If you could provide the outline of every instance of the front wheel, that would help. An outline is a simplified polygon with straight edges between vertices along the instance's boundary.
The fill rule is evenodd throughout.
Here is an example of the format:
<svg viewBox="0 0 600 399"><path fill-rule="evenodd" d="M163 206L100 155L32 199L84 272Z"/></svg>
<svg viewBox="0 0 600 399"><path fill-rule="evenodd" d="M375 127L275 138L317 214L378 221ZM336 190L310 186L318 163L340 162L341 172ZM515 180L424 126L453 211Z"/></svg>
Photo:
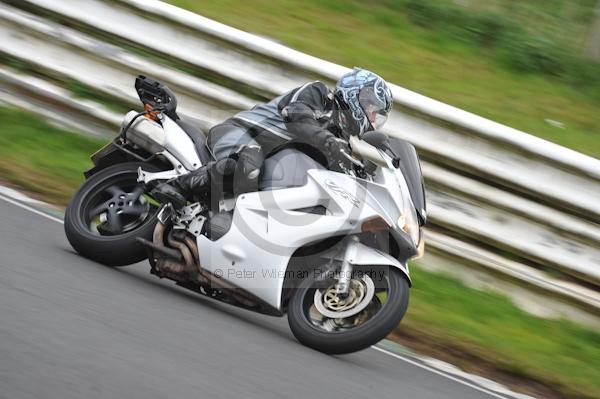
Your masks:
<svg viewBox="0 0 600 399"><path fill-rule="evenodd" d="M409 284L400 271L392 267L377 266L370 269L356 270L351 280L348 296L342 298L336 294L335 285L337 281L335 278L325 279L315 275L304 280L291 298L288 309L288 321L293 334L302 344L322 352L332 354L340 354L354 352L369 347L387 336L399 323L407 310L409 299Z"/></svg>
<svg viewBox="0 0 600 399"><path fill-rule="evenodd" d="M78 253L92 260L111 266L121 266L135 263L146 259L146 251L136 241L137 236L151 240L156 221L157 207L151 204L146 197L143 186L137 183L137 167L153 172L160 170L151 164L139 162L129 162L111 166L93 175L80 187L67 207L65 214L65 232L69 242Z"/></svg>

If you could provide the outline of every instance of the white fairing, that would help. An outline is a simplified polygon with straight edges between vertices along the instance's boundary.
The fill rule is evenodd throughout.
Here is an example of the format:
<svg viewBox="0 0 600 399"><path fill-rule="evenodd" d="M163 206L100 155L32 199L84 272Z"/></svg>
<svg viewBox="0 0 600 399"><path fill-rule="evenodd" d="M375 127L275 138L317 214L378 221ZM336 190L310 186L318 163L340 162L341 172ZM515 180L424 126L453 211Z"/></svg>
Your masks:
<svg viewBox="0 0 600 399"><path fill-rule="evenodd" d="M389 265L398 267L404 271L409 281L411 281L408 272L408 267L397 260L390 255L382 251L357 242L357 250L356 255L352 260L352 265ZM332 250L321 255L325 258L332 258L341 261L343 260L343 255L340 251Z"/></svg>
<svg viewBox="0 0 600 399"><path fill-rule="evenodd" d="M166 141L164 146L166 151L167 151L172 155L189 171L199 168L202 164L197 153L193 142L185 131L180 128L175 122L163 113L161 122L166 133Z"/></svg>
<svg viewBox="0 0 600 399"><path fill-rule="evenodd" d="M419 228L407 185L400 171L395 169L386 155L378 152L381 163L373 180L365 180L345 174L324 170L313 169L308 171L307 181L304 186L242 194L236 199L232 224L227 233L217 240L212 241L203 235L196 236L201 267L227 280L250 293L276 309L282 310L282 292L288 266L292 256L300 247L332 237L342 237L361 233L363 222L376 218L383 218L391 228L410 234L413 244L417 246ZM175 122L163 114L161 121L166 134L163 154L174 165L172 171L154 173L140 172L139 180L147 182L158 179L171 178L198 168L202 165L192 140ZM407 265L381 251L358 243L357 256L350 263L354 265L391 266L398 268L410 279ZM320 207L327 209L325 214L310 213L307 208ZM338 258L337 247L327 257Z"/></svg>
<svg viewBox="0 0 600 399"><path fill-rule="evenodd" d="M201 266L219 275L251 293L277 309L281 309L281 297L285 273L292 254L300 247L333 236L344 236L361 232L362 222L381 215L392 226L396 226L401 210L401 190L393 172L381 174L376 183L325 170L309 170L306 186L244 194L237 199L231 228L224 236L214 242L203 236L197 238ZM399 268L408 277L408 268L396 259L380 251L361 245L355 264L388 265ZM327 209L326 215L316 215L297 210L321 205Z"/></svg>

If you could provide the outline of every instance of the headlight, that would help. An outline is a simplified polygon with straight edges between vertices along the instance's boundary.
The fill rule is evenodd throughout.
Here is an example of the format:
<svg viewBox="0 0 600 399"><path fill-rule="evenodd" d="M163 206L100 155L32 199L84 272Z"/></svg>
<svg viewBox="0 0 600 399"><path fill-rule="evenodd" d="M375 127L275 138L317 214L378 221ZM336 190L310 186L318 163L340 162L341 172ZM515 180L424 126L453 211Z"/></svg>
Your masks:
<svg viewBox="0 0 600 399"><path fill-rule="evenodd" d="M386 156L388 163L388 168L381 171L388 176L385 181L392 196L396 204L398 210L400 214L397 220L397 228L401 230L410 237L415 247L419 246L420 234L420 227L415 208L411 200L410 191L403 175L401 171L393 166L390 159ZM397 185L392 187L394 180ZM388 175L393 173L393 177Z"/></svg>
<svg viewBox="0 0 600 399"><path fill-rule="evenodd" d="M420 236L420 232L418 220L415 208L410 198L410 192L403 176L399 170L395 169L395 175L400 188L401 196L399 200L400 210L401 212L397 222L399 228L411 237L414 245L418 247Z"/></svg>
<svg viewBox="0 0 600 399"><path fill-rule="evenodd" d="M410 236L415 246L417 246L419 242L420 236L420 230L418 221L415 212L405 208L400 216L397 221L398 227L408 235Z"/></svg>

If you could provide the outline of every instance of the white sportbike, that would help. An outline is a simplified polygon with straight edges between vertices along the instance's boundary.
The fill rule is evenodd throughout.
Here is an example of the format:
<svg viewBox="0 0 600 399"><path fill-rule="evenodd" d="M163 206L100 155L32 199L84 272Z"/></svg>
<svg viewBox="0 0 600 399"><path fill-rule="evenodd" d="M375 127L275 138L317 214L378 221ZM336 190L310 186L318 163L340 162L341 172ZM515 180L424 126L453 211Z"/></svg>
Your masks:
<svg viewBox="0 0 600 399"><path fill-rule="evenodd" d="M343 173L330 171L308 155L294 148L283 149L265 160L258 191L241 194L223 193L217 209L201 202L191 203L177 211L169 204L156 204L148 194L152 187L198 168L211 160L203 132L177 117L175 95L167 89L153 93L153 101L167 105L148 107L145 113L131 112L126 116L120 136L93 157L95 168L85 173L88 178L66 210L65 228L70 242L79 253L101 262L115 266L134 263L147 256L153 275L173 280L179 285L215 299L261 313L282 316L287 313L291 331L302 344L327 353L350 353L367 347L386 337L398 324L407 310L411 282L407 262L423 252L422 226L426 223L425 198L418 158L413 146L401 140L388 138L380 132L371 132L352 142L352 168Z"/></svg>

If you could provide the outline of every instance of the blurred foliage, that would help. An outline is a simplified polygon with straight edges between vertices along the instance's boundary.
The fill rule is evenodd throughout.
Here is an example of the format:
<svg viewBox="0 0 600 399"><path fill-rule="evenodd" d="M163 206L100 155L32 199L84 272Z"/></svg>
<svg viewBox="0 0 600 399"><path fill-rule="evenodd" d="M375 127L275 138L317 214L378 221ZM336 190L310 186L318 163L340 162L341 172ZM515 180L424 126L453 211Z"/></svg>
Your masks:
<svg viewBox="0 0 600 399"><path fill-rule="evenodd" d="M566 21L566 26L563 30L564 36L554 35L557 39L551 39L549 34L535 29L528 29L516 21L511 15L519 15L520 10L512 6L516 2L506 1L504 5L511 5L510 8L487 8L480 10L458 5L448 0L403 0L392 2L393 8L405 11L410 19L417 24L427 28L440 30L460 40L470 41L475 44L496 48L500 59L510 67L520 71L546 74L563 78L567 83L593 85L593 90L586 91L600 101L600 64L585 58L575 48L569 48L567 42L573 30L566 31L582 18ZM591 19L595 5L595 0L581 3L582 10L587 10L586 16ZM596 72L581 76L581 68L590 68ZM540 10L550 11L552 6L546 3L540 5ZM557 19L554 23L564 25L565 21ZM536 21L526 21L536 27ZM565 1L561 4L577 3ZM533 18L537 15L531 12Z"/></svg>
<svg viewBox="0 0 600 399"><path fill-rule="evenodd" d="M600 380L597 375L600 368L600 333L590 330L567 321L542 319L526 313L518 308L508 299L500 295L470 288L450 277L425 271L417 267L411 267L411 276L415 285L411 289L411 302L406 315L398 330L400 335L405 331L427 343L453 348L469 356L486 359L497 369L536 380L561 393L566 397L591 398L600 398ZM458 366L469 366L468 361Z"/></svg>
<svg viewBox="0 0 600 399"><path fill-rule="evenodd" d="M271 37L301 51L347 66L355 65L374 70L390 81L433 98L568 147L600 158L600 125L598 121L600 94L598 64L577 57L577 44L588 30L581 25L592 20L595 1L539 0L471 0L468 7L460 6L449 0L377 0L368 4L356 1L331 0L326 2L315 0L258 0L251 2L224 0L217 2L189 0L168 0L174 4L244 30ZM562 122L565 129L547 123L546 119ZM424 13L434 13L432 18L418 17ZM573 38L560 45L556 44L564 37ZM408 11L410 3L416 11Z"/></svg>
<svg viewBox="0 0 600 399"><path fill-rule="evenodd" d="M531 36L545 37L554 42L560 43L574 54L581 53L588 35L590 27L594 20L598 0L463 0L440 0L436 2L447 8L451 7L458 8L461 14L466 15L466 20L476 18L484 12L503 19L503 22L511 21L511 30L520 35L525 34ZM392 3L400 6L410 0L384 0L387 4Z"/></svg>
<svg viewBox="0 0 600 399"><path fill-rule="evenodd" d="M37 116L12 108L0 107L0 119L2 123L0 127L0 179L18 185L32 193L36 196L55 204L66 205L73 193L84 180L83 171L91 167L90 155L100 148L107 140L92 138L68 132L63 129L52 126Z"/></svg>

